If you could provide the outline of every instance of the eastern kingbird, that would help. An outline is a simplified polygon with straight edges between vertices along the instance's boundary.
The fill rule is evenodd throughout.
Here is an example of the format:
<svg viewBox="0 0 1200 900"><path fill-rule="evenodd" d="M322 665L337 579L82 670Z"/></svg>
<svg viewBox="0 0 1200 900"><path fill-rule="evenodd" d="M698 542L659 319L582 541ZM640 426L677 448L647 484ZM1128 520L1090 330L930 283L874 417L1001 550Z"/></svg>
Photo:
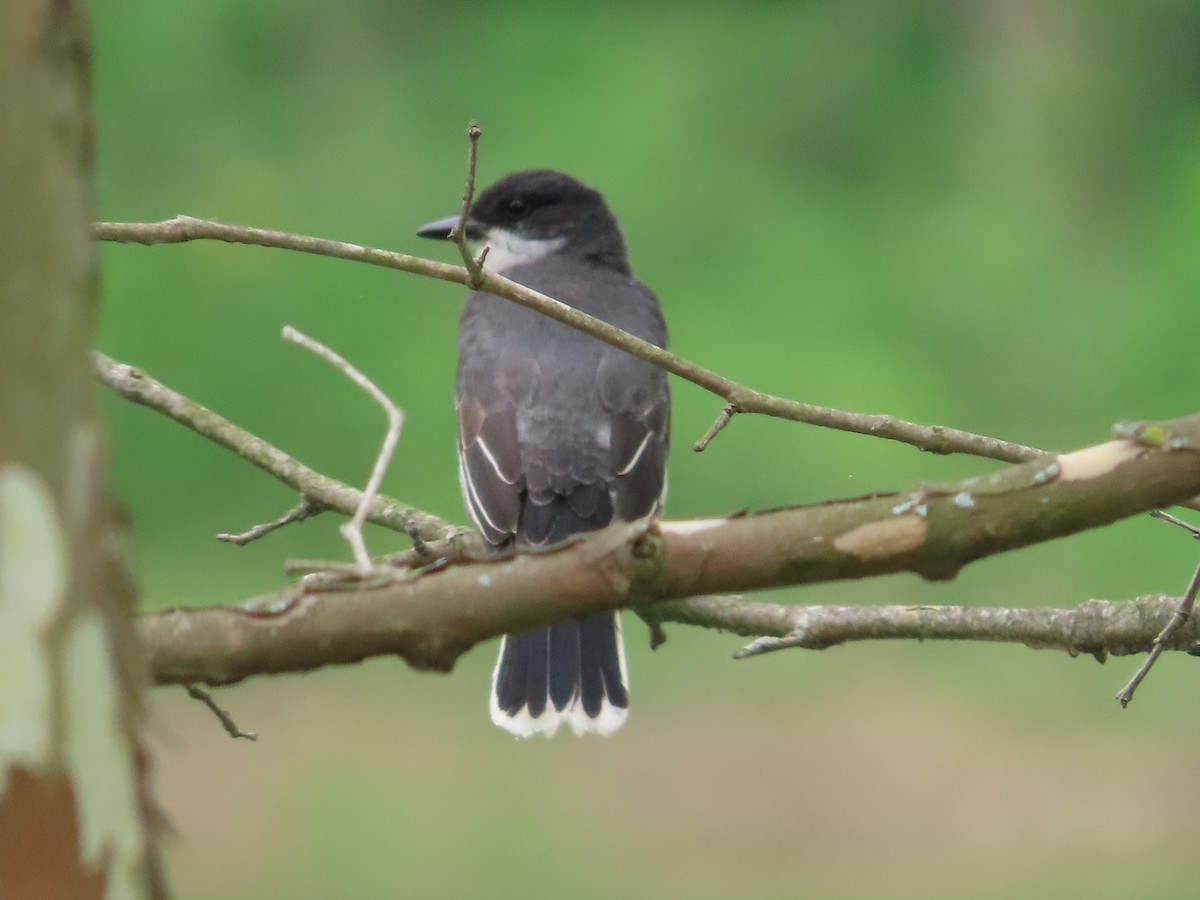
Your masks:
<svg viewBox="0 0 1200 900"><path fill-rule="evenodd" d="M505 299L479 292L470 294L460 322L456 400L460 478L467 508L488 545L498 551L544 547L584 532L657 513L663 501L669 430L669 393L665 372L601 341ZM565 174L541 169L509 175L480 194L464 227L471 250L489 247L484 267L664 347L667 332L655 294L632 276L623 234L600 193ZM519 736L553 735L565 721L578 734L615 732L628 713L628 682L618 613L604 612L504 637L493 679L490 707L493 723ZM418 236L447 240L458 216L422 226Z"/></svg>

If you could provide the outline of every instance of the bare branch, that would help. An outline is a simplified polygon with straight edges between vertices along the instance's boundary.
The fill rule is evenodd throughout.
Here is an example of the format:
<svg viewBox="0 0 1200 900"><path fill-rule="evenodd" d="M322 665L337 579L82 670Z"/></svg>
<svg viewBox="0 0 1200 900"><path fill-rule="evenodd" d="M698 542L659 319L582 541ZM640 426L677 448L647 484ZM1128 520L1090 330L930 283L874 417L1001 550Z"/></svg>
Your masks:
<svg viewBox="0 0 1200 900"><path fill-rule="evenodd" d="M215 537L219 540L241 546L245 545L273 531L292 523L302 521L323 512L327 508L310 498L302 497L300 502L283 515L274 521L257 525L240 534L218 533Z"/></svg>
<svg viewBox="0 0 1200 900"><path fill-rule="evenodd" d="M697 596L910 571L931 579L947 579L974 559L1092 528L1194 496L1200 491L1200 419L1199 415L1177 421L1122 429L1128 437L1053 458L1034 461L986 476L900 495L878 495L730 518L682 522L642 521L615 525L547 552L454 567L437 566L363 584L346 583L330 598L311 581L242 606L176 610L142 616L140 627L158 683L225 683L257 674L298 671L385 654L399 654L416 668L447 670L466 649L490 637L596 611ZM1125 652L1149 648L1156 630L1142 620L1136 641L1085 638L1069 630L1058 637L1056 646ZM1193 622L1171 636L1171 647L1195 642ZM756 628L757 633L792 635L795 622L782 631ZM642 610L654 620L656 606Z"/></svg>
<svg viewBox="0 0 1200 900"><path fill-rule="evenodd" d="M235 680L257 672L288 671L360 659L378 652L398 652L417 667L447 668L464 649L486 637L596 608L613 608L660 597L685 597L715 589L734 590L830 578L856 577L907 568L930 578L950 577L958 567L980 556L1103 523L1137 511L1196 498L1197 485L1184 478L1189 490L1181 495L1176 481L1119 480L1108 489L1117 491L1112 503L1096 503L1090 495L1086 498L1053 496L1063 484L1090 485L1145 459L1164 458L1197 448L1192 419L1159 426L1125 426L1122 440L1053 459L1038 449L952 429L908 423L891 417L856 414L791 401L754 391L494 273L471 271L405 255L297 235L243 228L182 217L154 225L97 224L95 233L102 239L148 243L178 242L206 238L284 248L366 262L477 287L539 311L646 360L725 398L728 404L696 448L701 449L739 412L753 412L901 441L935 453L962 452L1006 461L1041 460L1037 463L957 486L951 504L966 511L979 510L973 520L943 531L932 526L953 521L954 516L929 517L933 508L944 508L949 489L926 489L891 507L889 513L869 507L881 497L848 502L859 507L853 520L827 533L810 534L809 540L841 553L837 562L788 557L796 545L771 546L770 533L757 535L747 543L727 534L742 522L761 521L762 516L724 522L686 523L651 529L634 541L642 548L633 558L657 557L644 552L646 541L687 548L697 533L722 544L705 543L702 553L693 548L692 569L668 570L646 584L621 566L615 582L583 592L584 608L578 611L560 601L565 593L550 580L539 584L554 586L550 609L537 606L547 599L528 586L522 589L530 599L528 607L514 600L516 611L498 608L499 626L490 617L459 634L407 632L388 622L374 623L387 634L367 635L365 640L315 638L322 650L338 643L338 653L312 655L304 651L307 629L287 628L289 640L260 648L275 660L246 660L227 666L218 659L204 680ZM343 505L312 489L301 489L280 472L297 467L312 478L322 478L244 431L232 443L228 435L241 431L201 407L162 389L152 401L140 373L97 355L97 366L102 378L125 396L159 409L248 458L322 504L345 511L358 503ZM311 612L320 596L309 588L297 588L247 608L171 613L172 621L183 615L190 632L193 618L206 615L244 623L286 615L302 606L308 623L322 618ZM418 543L426 541L426 526L435 544L422 549L435 556L450 548L457 533L445 523L413 510L401 510L399 520L386 519L379 508L383 502L372 507L372 518L413 535ZM440 565L423 574L352 587L339 596L376 596L427 584L430 577L448 577ZM1010 520L1002 510L984 511L995 499L1031 488L1042 492L1039 510L1015 509ZM726 559L712 568L727 582L709 586L703 577L689 586L684 572L708 571L716 555L730 546L747 551L741 560ZM775 637L784 639L779 645L803 646L810 638L791 629ZM323 489L336 489L358 499L357 492L324 478ZM966 525L974 527L977 541L956 540ZM157 676L164 681L180 680L166 664ZM522 560L573 557L570 548L555 554ZM236 629L228 635L241 647L247 638ZM1179 637L1167 628L1159 647ZM578 542L580 546L593 546L606 533ZM847 502L812 509L845 510ZM487 572L477 576L490 586L494 574ZM775 534L797 535L772 523ZM454 605L442 606L441 613L455 615ZM1013 483L1009 478L1029 478L1028 484ZM282 634L274 621L269 633ZM337 633L339 616L329 623ZM467 210L473 184L468 183ZM372 619L361 623L370 631ZM461 632L465 623L460 619L456 626ZM756 651L773 645L753 645ZM1130 502L1136 509L1122 512ZM812 528L799 524L801 533ZM502 565L523 564L520 559ZM845 566L848 557L858 561Z"/></svg>
<svg viewBox="0 0 1200 900"><path fill-rule="evenodd" d="M115 361L101 353L93 352L94 369L101 381L123 397L159 412L247 460L310 500L326 508L352 516L363 498L360 491L314 471L267 442L160 383L141 370ZM430 544L432 556L445 555L457 558L456 545L462 544L464 551L477 540L474 533L389 497L380 496L371 504L367 519L403 533L415 533Z"/></svg>
<svg viewBox="0 0 1200 900"><path fill-rule="evenodd" d="M1145 652L1153 643L1156 624L1169 616L1176 598L1152 594L1129 602L1089 600L1072 609L1036 608L989 608L954 606L793 606L744 601L736 597L708 597L662 602L638 610L654 622L669 622L717 628L744 636L760 636L733 656L740 659L791 647L817 650L852 642L872 640L948 640L1022 644L1034 649L1058 649L1074 655L1089 654L1102 661L1108 656ZM1191 627L1184 633L1175 632L1166 645L1169 649L1190 651L1200 639L1200 627Z"/></svg>
<svg viewBox="0 0 1200 900"><path fill-rule="evenodd" d="M1045 455L1040 449L941 426L920 425L889 416L847 412L791 400L753 390L545 295L484 269L477 279L466 268L354 244L251 227L231 225L183 216L157 223L97 223L93 229L98 239L123 243L162 244L207 239L292 250L391 268L476 288L523 305L606 342L722 397L736 413L754 413L902 442L936 454L963 453L1009 462L1021 462Z"/></svg>

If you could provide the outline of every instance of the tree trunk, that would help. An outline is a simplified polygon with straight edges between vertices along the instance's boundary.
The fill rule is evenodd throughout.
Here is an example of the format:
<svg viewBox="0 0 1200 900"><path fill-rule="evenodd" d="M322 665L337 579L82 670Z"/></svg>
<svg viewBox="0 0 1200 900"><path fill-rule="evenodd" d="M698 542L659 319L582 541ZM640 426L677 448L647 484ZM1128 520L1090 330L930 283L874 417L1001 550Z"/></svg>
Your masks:
<svg viewBox="0 0 1200 900"><path fill-rule="evenodd" d="M141 662L130 623L134 595L121 559L122 532L107 492L107 441L97 413L88 357L98 310L98 265L89 227L93 216L89 25L83 8L70 0L8 0L0 3L0 896L8 899L161 897L145 755L139 744Z"/></svg>

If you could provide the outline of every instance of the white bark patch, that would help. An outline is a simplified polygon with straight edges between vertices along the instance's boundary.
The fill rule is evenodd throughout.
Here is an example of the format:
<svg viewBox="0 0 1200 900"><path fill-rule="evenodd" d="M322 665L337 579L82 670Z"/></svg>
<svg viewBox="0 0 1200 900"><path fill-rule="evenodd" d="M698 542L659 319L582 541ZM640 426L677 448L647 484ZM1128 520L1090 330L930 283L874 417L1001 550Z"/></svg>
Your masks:
<svg viewBox="0 0 1200 900"><path fill-rule="evenodd" d="M1059 480L1064 481L1089 480L1108 474L1120 465L1135 458L1146 449L1143 445L1127 440L1116 440L1059 456L1057 460L1059 471Z"/></svg>
<svg viewBox="0 0 1200 900"><path fill-rule="evenodd" d="M713 519L688 520L673 522L664 522L659 525L664 536L674 534L682 536L690 535L722 526L727 523L730 519L711 518Z"/></svg>
<svg viewBox="0 0 1200 900"><path fill-rule="evenodd" d="M917 514L909 514L864 524L840 535L833 542L836 548L863 561L883 559L909 552L923 545L927 537L928 527L924 517Z"/></svg>
<svg viewBox="0 0 1200 900"><path fill-rule="evenodd" d="M120 726L120 695L104 624L99 615L90 609L79 616L65 641L63 651L67 721L65 754L67 767L73 779L81 834L81 859L86 865L107 869L107 898L139 896L142 835L131 750Z"/></svg>
<svg viewBox="0 0 1200 900"><path fill-rule="evenodd" d="M53 496L36 472L17 463L0 467L0 759L37 765L45 762L49 749L51 685L43 644L47 628L53 619L68 584L68 563L66 544ZM4 791L7 770L0 767L0 796Z"/></svg>

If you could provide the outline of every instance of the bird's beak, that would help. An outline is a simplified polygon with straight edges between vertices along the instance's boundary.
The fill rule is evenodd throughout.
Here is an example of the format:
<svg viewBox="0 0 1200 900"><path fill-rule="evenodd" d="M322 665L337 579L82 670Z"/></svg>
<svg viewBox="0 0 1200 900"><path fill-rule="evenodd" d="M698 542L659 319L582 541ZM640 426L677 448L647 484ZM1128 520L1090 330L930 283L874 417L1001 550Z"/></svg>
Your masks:
<svg viewBox="0 0 1200 900"><path fill-rule="evenodd" d="M460 219L459 214L428 223L417 230L416 235L425 238L439 240L446 240L450 238L451 232L458 224ZM482 237L483 229L474 221L468 218L465 226L466 238L476 240Z"/></svg>

